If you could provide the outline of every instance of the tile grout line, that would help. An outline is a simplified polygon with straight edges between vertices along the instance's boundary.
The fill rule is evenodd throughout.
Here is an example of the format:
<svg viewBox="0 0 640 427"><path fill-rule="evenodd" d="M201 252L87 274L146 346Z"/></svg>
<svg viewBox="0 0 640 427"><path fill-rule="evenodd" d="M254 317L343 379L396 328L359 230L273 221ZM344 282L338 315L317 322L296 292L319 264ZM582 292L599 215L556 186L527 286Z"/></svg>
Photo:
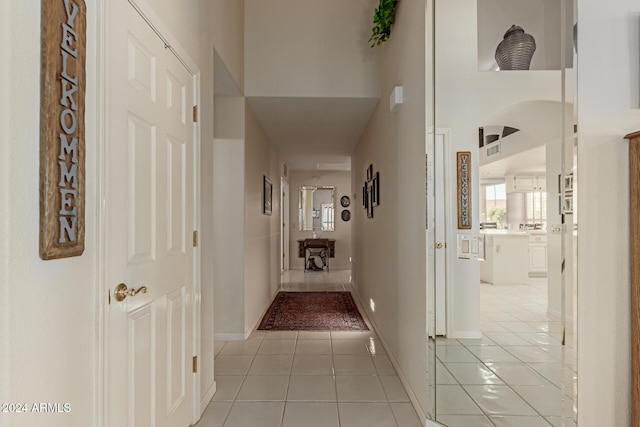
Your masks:
<svg viewBox="0 0 640 427"><path fill-rule="evenodd" d="M448 371L457 384L464 392L480 411L489 422L489 423L495 427L495 425L489 416L475 400L464 387L454 375L449 370L444 363L440 360L440 364ZM437 413L438 415L437 406L437 389L435 398L436 400L436 422L437 420ZM436 373L437 371L437 361L440 359L436 356ZM459 414L462 415L477 415L475 414ZM437 376L436 378L436 390L437 388ZM444 415L455 415L453 414L441 414ZM437 343L436 345L436 354L437 356Z"/></svg>
<svg viewBox="0 0 640 427"><path fill-rule="evenodd" d="M331 351L332 371L332 377L334 382L334 386L336 399L336 407L338 422L338 427L342 427L342 421L340 415L340 400L338 394L337 374L335 364L333 344L333 338L330 331L330 347Z"/></svg>
<svg viewBox="0 0 640 427"><path fill-rule="evenodd" d="M491 367L486 364L489 363L501 363L499 362L486 362L482 360L474 354L478 358L482 364L484 366L492 372L521 399L538 414L539 414L542 419L549 424L550 424L548 420L530 403L514 389L514 385L510 384L506 381L495 371ZM557 386L546 377L531 367L530 365L515 354L510 351L502 344L495 342L501 349L514 357L520 361L518 364L521 364L532 370L543 378L548 382L555 388L560 389L561 392L562 388ZM555 356L547 352L540 346L536 344L531 343L527 340L518 334L525 332L519 332L511 331L509 332L529 342L531 346L535 348L545 352L551 357L555 359ZM544 331L536 330L529 333L539 333L547 335L552 338L551 331ZM466 344L458 340L459 343L469 351L470 351ZM538 322L536 321L528 322L526 321L521 322L529 324ZM493 321L502 327L503 327L500 323L500 321ZM564 367L564 357L560 361ZM552 318L545 321L548 322L553 322ZM539 362L542 363L556 363L554 362ZM445 368L451 373L446 366L442 363ZM561 414L560 417L563 418L565 414ZM563 404L567 399L562 399ZM458 381L456 377L452 375L455 380ZM461 383L460 385L464 390L464 387ZM535 325L531 325L532 328ZM545 385L546 388L549 385ZM475 400L471 399L475 402ZM512 294L516 295L515 293Z"/></svg>
<svg viewBox="0 0 640 427"><path fill-rule="evenodd" d="M287 385L285 392L283 407L282 413L281 415L280 426L283 427L289 401L288 399L289 395L289 389L290 389L293 365L297 348L298 347L299 331L297 332L292 355L291 364L289 371Z"/></svg>
<svg viewBox="0 0 640 427"><path fill-rule="evenodd" d="M480 360L480 363L492 372L515 394L524 402L546 422L548 423L544 415L543 415L530 403L513 388L513 386L503 379L498 373L494 371L487 365L485 361L482 361L478 356L478 360ZM514 354L510 352L506 349L500 344L496 343L499 347L520 361L518 364L521 364L528 367L527 363L523 361ZM466 345L458 340L462 346L466 348ZM501 363L499 362L488 362L489 363ZM547 381L549 380L543 376ZM463 388L465 387L461 384L460 384ZM488 415L487 417L491 421ZM467 348L468 352L470 350ZM512 416L517 416L516 414Z"/></svg>

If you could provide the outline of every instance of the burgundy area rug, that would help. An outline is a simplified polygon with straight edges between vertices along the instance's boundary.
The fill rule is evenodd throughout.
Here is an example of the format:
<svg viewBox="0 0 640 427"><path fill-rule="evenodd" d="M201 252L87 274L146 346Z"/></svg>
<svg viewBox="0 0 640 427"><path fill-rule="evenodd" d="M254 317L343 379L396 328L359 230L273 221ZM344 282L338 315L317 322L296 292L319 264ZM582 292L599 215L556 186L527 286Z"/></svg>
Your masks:
<svg viewBox="0 0 640 427"><path fill-rule="evenodd" d="M358 310L350 292L279 292L260 323L258 330L295 330L318 331L350 331L369 330Z"/></svg>

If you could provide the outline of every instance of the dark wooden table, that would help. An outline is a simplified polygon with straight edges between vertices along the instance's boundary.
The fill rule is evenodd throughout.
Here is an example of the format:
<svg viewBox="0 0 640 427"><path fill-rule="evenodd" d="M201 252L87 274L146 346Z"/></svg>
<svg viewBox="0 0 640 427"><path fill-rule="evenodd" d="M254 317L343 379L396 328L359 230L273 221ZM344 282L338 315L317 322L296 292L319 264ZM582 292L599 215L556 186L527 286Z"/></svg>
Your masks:
<svg viewBox="0 0 640 427"><path fill-rule="evenodd" d="M325 266L329 272L329 263L327 259L327 251L329 258L335 258L335 240L323 238L311 238L309 239L304 239L298 240L298 256L304 258L304 271L308 270L308 259L313 256L319 256L323 262L323 270Z"/></svg>

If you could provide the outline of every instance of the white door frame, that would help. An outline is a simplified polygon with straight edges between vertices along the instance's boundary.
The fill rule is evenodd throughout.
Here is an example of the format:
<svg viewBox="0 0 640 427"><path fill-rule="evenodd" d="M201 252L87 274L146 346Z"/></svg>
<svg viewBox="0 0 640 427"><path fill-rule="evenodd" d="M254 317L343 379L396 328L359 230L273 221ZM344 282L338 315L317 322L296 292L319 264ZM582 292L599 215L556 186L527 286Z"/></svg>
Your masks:
<svg viewBox="0 0 640 427"><path fill-rule="evenodd" d="M98 361L96 368L96 391L97 427L108 426L107 415L107 385L108 350L106 340L108 333L107 307L110 300L110 284L106 282L107 249L108 235L107 208L109 183L105 180L107 166L106 145L109 140L107 128L108 119L107 115L108 95L106 88L108 80L107 47L106 43L109 26L118 24L109 22L106 1L98 0L99 17L97 37L98 55L98 88L99 98L103 100L97 106L98 125L96 191L98 232L96 236L96 258L98 291L96 304L98 309ZM194 99L197 106L201 105L200 92L200 83L201 73L196 63L164 24L145 0L127 0L142 17L176 57L193 76ZM200 356L201 342L201 247L198 243L193 256L193 290L192 294L193 316L193 354ZM193 170L194 190L194 229L201 230L201 213L200 192L201 178L200 167L201 125L198 119L194 131L194 165ZM199 420L205 408L200 401L200 372L194 374L192 422Z"/></svg>
<svg viewBox="0 0 640 427"><path fill-rule="evenodd" d="M281 220L281 234L282 232L281 241L281 273L290 268L289 232L290 211L289 206L290 201L289 186L288 182L281 176L280 207L281 212L280 216Z"/></svg>

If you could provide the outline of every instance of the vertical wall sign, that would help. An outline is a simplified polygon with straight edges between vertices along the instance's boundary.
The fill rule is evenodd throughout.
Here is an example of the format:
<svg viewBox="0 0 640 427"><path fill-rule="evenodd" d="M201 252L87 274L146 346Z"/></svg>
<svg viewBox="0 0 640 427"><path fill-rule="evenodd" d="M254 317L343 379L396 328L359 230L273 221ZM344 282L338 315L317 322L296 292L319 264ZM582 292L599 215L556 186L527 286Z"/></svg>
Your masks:
<svg viewBox="0 0 640 427"><path fill-rule="evenodd" d="M471 208L471 152L457 152L457 185L458 229L472 229Z"/></svg>
<svg viewBox="0 0 640 427"><path fill-rule="evenodd" d="M41 55L40 160L40 255L42 259L54 259L81 255L84 251L85 179L85 116L86 62L86 5L84 0L42 0Z"/></svg>

